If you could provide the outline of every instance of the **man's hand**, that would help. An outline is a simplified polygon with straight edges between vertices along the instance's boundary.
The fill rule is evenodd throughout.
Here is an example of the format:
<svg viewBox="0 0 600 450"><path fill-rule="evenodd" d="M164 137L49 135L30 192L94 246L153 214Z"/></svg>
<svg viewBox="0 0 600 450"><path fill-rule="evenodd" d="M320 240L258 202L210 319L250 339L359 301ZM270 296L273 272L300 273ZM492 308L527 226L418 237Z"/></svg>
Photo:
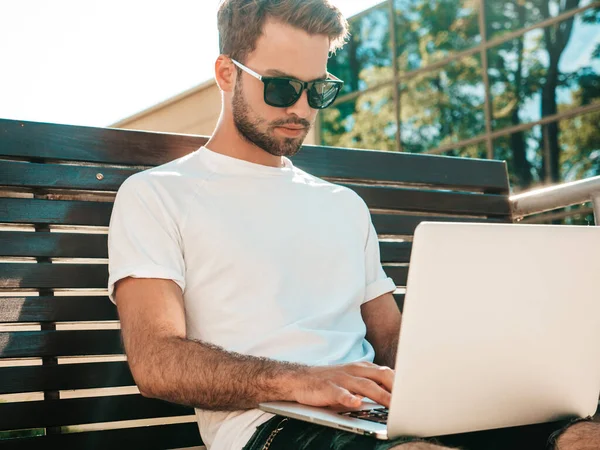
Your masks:
<svg viewBox="0 0 600 450"><path fill-rule="evenodd" d="M334 366L312 367L299 371L292 392L293 401L312 406L332 406L359 407L364 396L386 407L390 405L392 386L395 372L390 368L366 362L361 362Z"/></svg>

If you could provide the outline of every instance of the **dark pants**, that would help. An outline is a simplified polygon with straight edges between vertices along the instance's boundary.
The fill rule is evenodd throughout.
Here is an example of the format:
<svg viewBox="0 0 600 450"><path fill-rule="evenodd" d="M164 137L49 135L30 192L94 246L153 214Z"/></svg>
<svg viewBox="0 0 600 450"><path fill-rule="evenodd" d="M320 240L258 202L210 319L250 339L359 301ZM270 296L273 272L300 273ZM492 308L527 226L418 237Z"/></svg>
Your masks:
<svg viewBox="0 0 600 450"><path fill-rule="evenodd" d="M263 450L270 440L269 450L387 450L402 443L423 441L465 450L540 450L553 449L555 440L564 429L572 423L589 419L578 419L574 421L563 421L525 426L450 435L427 439L399 438L388 441L384 441L302 421L277 416L259 426L253 436L242 450Z"/></svg>

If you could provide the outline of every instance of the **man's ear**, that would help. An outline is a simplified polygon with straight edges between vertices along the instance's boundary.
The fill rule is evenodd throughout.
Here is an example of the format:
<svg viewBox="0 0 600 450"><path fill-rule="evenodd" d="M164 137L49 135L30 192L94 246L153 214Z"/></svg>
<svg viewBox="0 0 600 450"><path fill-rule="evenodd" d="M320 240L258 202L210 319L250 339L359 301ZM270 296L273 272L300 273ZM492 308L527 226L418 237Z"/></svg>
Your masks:
<svg viewBox="0 0 600 450"><path fill-rule="evenodd" d="M224 55L219 55L215 63L215 80L221 91L226 92L233 92L237 76L237 72L236 67L233 63L230 58Z"/></svg>

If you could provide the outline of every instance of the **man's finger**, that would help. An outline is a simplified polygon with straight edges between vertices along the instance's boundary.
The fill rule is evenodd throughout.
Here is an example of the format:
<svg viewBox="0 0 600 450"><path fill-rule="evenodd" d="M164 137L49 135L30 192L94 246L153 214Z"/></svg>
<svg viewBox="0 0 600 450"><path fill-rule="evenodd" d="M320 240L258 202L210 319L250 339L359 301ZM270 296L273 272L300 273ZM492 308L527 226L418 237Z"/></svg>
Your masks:
<svg viewBox="0 0 600 450"><path fill-rule="evenodd" d="M367 397L376 402L381 404L386 407L389 407L391 400L391 394L386 390L370 379L357 377L350 377L345 380L345 384L344 387L350 391L356 393L356 395Z"/></svg>
<svg viewBox="0 0 600 450"><path fill-rule="evenodd" d="M336 392L335 400L341 405L348 407L358 407L362 404L362 399L360 396L354 395L348 390L342 387L337 387Z"/></svg>
<svg viewBox="0 0 600 450"><path fill-rule="evenodd" d="M372 365L372 367L360 366L355 366L351 368L351 375L358 377L369 379L383 386L388 392L392 392L393 383L395 372L391 369L389 367Z"/></svg>

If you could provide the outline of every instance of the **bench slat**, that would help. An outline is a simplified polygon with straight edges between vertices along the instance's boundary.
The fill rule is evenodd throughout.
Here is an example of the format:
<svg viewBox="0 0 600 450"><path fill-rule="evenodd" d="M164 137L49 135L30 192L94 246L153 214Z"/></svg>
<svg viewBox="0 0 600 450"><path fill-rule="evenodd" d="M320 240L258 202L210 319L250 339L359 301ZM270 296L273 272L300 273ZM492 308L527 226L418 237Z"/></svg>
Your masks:
<svg viewBox="0 0 600 450"><path fill-rule="evenodd" d="M372 216L373 223L378 233L382 235L399 235L408 236L413 235L418 224L424 221L441 222L458 222L481 223L505 223L510 222L508 219L494 218L485 219L479 218L442 216L391 214L374 213Z"/></svg>
<svg viewBox="0 0 600 450"><path fill-rule="evenodd" d="M383 263L409 263L412 246L412 242L380 242L380 258Z"/></svg>
<svg viewBox="0 0 600 450"><path fill-rule="evenodd" d="M396 302L401 312L403 311L404 302L405 298L405 294L398 294L394 293L393 295Z"/></svg>
<svg viewBox="0 0 600 450"><path fill-rule="evenodd" d="M0 233L0 256L21 257L82 258L108 258L107 234L98 234L31 232L7 231ZM411 243L405 242L380 242L382 261L404 263L409 261Z"/></svg>
<svg viewBox="0 0 600 450"><path fill-rule="evenodd" d="M108 226L113 203L77 201L51 200L15 198L0 198L0 223L16 223L51 224L94 226ZM433 221L453 221L506 223L511 221L509 217L500 217L488 219L473 219L468 217L452 216L430 216L403 214L390 214L372 213L373 221L379 234L411 235L418 223L424 220Z"/></svg>
<svg viewBox="0 0 600 450"><path fill-rule="evenodd" d="M135 449L161 450L169 448L183 448L202 445L197 423L187 423L152 426L146 426L131 428L83 432L14 439L2 441L2 449L7 450L21 450L58 448L62 450L79 450L83 449L92 450L128 448Z"/></svg>
<svg viewBox="0 0 600 450"><path fill-rule="evenodd" d="M0 297L0 323L60 322L71 322L114 321L118 320L116 307L110 302L106 296L73 296L37 297ZM395 293L397 302L401 307L403 300L403 295Z"/></svg>
<svg viewBox="0 0 600 450"><path fill-rule="evenodd" d="M50 331L34 331L0 332L0 358L22 358L56 356L117 355L124 354L121 341L120 329L110 330L72 330Z"/></svg>
<svg viewBox="0 0 600 450"><path fill-rule="evenodd" d="M66 160L115 164L153 166L173 160L195 150L206 143L208 137L77 126L0 119L0 155L49 160ZM461 186L467 188L482 189L488 192L509 193L505 162L379 151L356 150L310 146L304 146L302 150L292 158L297 166L319 177L345 178L451 186Z"/></svg>
<svg viewBox="0 0 600 450"><path fill-rule="evenodd" d="M295 165L318 177L355 179L394 182L457 188L482 190L488 193L507 194L509 190L505 161L460 158L434 155L428 155L369 150L355 150L340 148L305 146L292 160Z"/></svg>
<svg viewBox="0 0 600 450"><path fill-rule="evenodd" d="M10 430L45 427L76 425L117 421L163 417L186 416L194 413L192 408L144 397L139 394L129 394L111 396L38 401L33 401L14 403L0 403L0 430Z"/></svg>
<svg viewBox="0 0 600 450"><path fill-rule="evenodd" d="M0 231L0 256L21 257L79 258L108 258L107 234L58 233L54 232L36 232Z"/></svg>
<svg viewBox="0 0 600 450"><path fill-rule="evenodd" d="M41 263L0 263L0 287L5 288L46 289L74 289L81 288L106 289L108 281L108 264L63 264Z"/></svg>
<svg viewBox="0 0 600 450"><path fill-rule="evenodd" d="M408 275L408 266L388 266L384 264L383 267L384 270L388 276L388 277L392 278L396 285L397 286L406 286L406 283Z"/></svg>
<svg viewBox="0 0 600 450"><path fill-rule="evenodd" d="M59 225L99 226L108 227L114 203L108 202L50 200L26 198L0 198L0 223L25 223Z"/></svg>
<svg viewBox="0 0 600 450"><path fill-rule="evenodd" d="M344 184L360 195L371 209L385 209L446 214L463 214L489 216L510 216L511 212L509 201L507 196L498 195L439 191L431 190L369 186L364 186Z"/></svg>
<svg viewBox="0 0 600 450"><path fill-rule="evenodd" d="M92 162L111 164L138 165L152 166L161 164L186 155L204 145L208 139L202 136L171 134L69 125L0 119L0 155L22 157L35 159Z"/></svg>
<svg viewBox="0 0 600 450"><path fill-rule="evenodd" d="M130 176L140 171L136 169L103 167L99 166L84 166L53 164L33 163L18 161L0 161L0 178L3 186L54 189L114 191ZM102 180L97 179L97 174L102 174Z"/></svg>
<svg viewBox="0 0 600 450"><path fill-rule="evenodd" d="M0 394L6 394L33 392L119 387L136 385L126 361L113 361L111 362L81 363L49 365L6 367L0 367Z"/></svg>
<svg viewBox="0 0 600 450"><path fill-rule="evenodd" d="M0 323L58 322L83 321L111 321L118 320L116 307L111 303L107 296L34 296L30 297L0 297Z"/></svg>
<svg viewBox="0 0 600 450"><path fill-rule="evenodd" d="M79 289L83 288L96 289L106 289L108 281L108 264L62 264L40 263L33 264L17 263L0 263L0 273L2 277L0 281L0 287L4 288L41 289ZM384 266L384 268L394 280L398 286L404 286L406 277L402 268Z"/></svg>

